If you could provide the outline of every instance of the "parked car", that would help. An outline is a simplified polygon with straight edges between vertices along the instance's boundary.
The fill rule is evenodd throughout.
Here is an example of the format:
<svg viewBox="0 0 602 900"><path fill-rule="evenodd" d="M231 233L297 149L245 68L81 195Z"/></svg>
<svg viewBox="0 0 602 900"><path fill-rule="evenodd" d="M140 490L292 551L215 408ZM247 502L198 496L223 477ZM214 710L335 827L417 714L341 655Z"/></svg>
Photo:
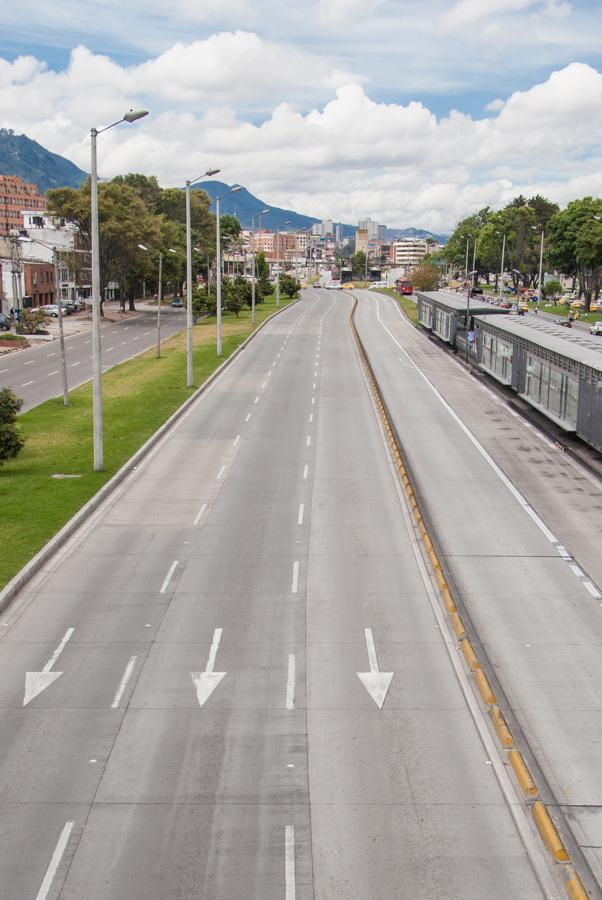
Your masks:
<svg viewBox="0 0 602 900"><path fill-rule="evenodd" d="M602 334L602 320L598 320L590 325L590 334L595 335Z"/></svg>
<svg viewBox="0 0 602 900"><path fill-rule="evenodd" d="M54 317L58 317L59 313L58 306L57 304L48 304L39 307L47 316Z"/></svg>
<svg viewBox="0 0 602 900"><path fill-rule="evenodd" d="M182 297L174 297L171 303L172 308L182 308L184 305Z"/></svg>
<svg viewBox="0 0 602 900"><path fill-rule="evenodd" d="M323 287L322 286L321 282L318 281L313 283L312 287L315 288L319 289Z"/></svg>
<svg viewBox="0 0 602 900"><path fill-rule="evenodd" d="M0 331L10 331L10 320L4 315L0 313Z"/></svg>

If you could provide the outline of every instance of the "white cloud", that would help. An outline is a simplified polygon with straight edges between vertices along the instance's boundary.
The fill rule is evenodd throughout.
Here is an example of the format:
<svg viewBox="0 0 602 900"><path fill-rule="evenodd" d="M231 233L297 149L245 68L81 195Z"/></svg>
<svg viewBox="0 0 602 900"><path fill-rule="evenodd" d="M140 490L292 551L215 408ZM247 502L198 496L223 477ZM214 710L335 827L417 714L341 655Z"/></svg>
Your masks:
<svg viewBox="0 0 602 900"><path fill-rule="evenodd" d="M328 23L353 24L357 16L360 17L360 22L365 22L367 18L375 13L379 7L384 5L385 0L318 0L318 14L320 20Z"/></svg>
<svg viewBox="0 0 602 900"><path fill-rule="evenodd" d="M442 24L444 28L457 29L483 21L487 22L500 14L507 15L528 10L535 9L542 13L559 18L564 17L570 13L572 8L570 3L559 0L456 0L453 6L442 16Z"/></svg>
<svg viewBox="0 0 602 900"><path fill-rule="evenodd" d="M315 57L307 73L288 47L262 41L254 35L235 32L173 49L140 66L122 67L109 58L78 47L65 70L53 73L32 57L11 64L0 61L0 124L24 133L89 169L89 127L110 123L129 107L148 105L152 115L133 126L122 125L102 135L99 144L99 172L106 177L133 170L156 174L164 185L178 185L211 165L221 168L223 181L242 183L267 202L290 206L302 212L352 222L365 214L394 226L413 225L448 230L458 218L483 205L499 206L520 192L529 194L540 191L563 203L573 195L602 191L601 128L591 113L602 106L602 74L588 65L575 63L553 73L546 81L490 104L482 119L455 111L438 118L425 104L415 101L405 104L375 102L358 82L339 84L334 92L326 86L343 78L327 59ZM291 66L283 75L290 92L318 74L331 98L302 113L294 102L276 103L262 122L254 122L233 102L254 92L273 97L274 64L288 55ZM262 53L270 62L269 74L245 72L248 60L260 61Z"/></svg>

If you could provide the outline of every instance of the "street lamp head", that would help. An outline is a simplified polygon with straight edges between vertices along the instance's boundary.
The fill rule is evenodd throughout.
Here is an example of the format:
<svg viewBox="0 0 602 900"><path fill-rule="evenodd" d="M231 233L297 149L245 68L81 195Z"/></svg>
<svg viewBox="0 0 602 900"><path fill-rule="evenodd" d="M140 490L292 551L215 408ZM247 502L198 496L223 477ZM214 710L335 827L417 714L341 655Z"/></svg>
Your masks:
<svg viewBox="0 0 602 900"><path fill-rule="evenodd" d="M177 251L174 249L169 247L168 252L173 254L177 254Z"/></svg>
<svg viewBox="0 0 602 900"><path fill-rule="evenodd" d="M138 248L144 251L148 252L148 248L144 245L141 243L137 244Z"/></svg>
<svg viewBox="0 0 602 900"><path fill-rule="evenodd" d="M205 177L211 177L217 174L221 171L219 168L215 168L211 169L208 169L205 173Z"/></svg>
<svg viewBox="0 0 602 900"><path fill-rule="evenodd" d="M235 185L231 188L230 193L236 193L242 190L242 186L240 185Z"/></svg>
<svg viewBox="0 0 602 900"><path fill-rule="evenodd" d="M147 116L150 112L147 110L131 110L123 116L123 121L130 123Z"/></svg>
<svg viewBox="0 0 602 900"><path fill-rule="evenodd" d="M260 215L263 215L269 213L270 210L267 208L266 208L261 211Z"/></svg>

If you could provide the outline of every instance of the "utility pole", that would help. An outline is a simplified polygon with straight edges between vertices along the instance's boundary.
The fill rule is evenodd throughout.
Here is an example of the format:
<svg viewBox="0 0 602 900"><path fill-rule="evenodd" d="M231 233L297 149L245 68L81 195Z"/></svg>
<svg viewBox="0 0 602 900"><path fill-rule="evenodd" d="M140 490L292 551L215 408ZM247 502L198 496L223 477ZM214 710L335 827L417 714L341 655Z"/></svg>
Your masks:
<svg viewBox="0 0 602 900"><path fill-rule="evenodd" d="M59 259L57 250L53 247L53 261L55 277L55 290L58 315L59 342L61 361L61 375L63 391L63 403L65 407L69 407L70 403L68 388L64 334L62 308L62 300L59 281Z"/></svg>
<svg viewBox="0 0 602 900"><path fill-rule="evenodd" d="M163 256L162 252L159 251L158 282L157 299L158 297L157 316L157 343L156 358L159 359L161 355L160 349L161 341L161 321L162 299L162 278Z"/></svg>

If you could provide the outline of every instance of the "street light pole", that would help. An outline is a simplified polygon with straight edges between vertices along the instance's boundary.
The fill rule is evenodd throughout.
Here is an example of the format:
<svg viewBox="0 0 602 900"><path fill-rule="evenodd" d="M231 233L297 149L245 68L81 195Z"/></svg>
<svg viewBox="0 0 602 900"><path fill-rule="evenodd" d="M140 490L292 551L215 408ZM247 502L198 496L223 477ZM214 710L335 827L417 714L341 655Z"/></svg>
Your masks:
<svg viewBox="0 0 602 900"><path fill-rule="evenodd" d="M537 311L540 307L543 287L543 265L544 243L544 237L545 233L542 227L541 234L540 254L539 267L538 294Z"/></svg>
<svg viewBox="0 0 602 900"><path fill-rule="evenodd" d="M261 226L261 216L268 213L269 209L264 209L259 213L252 216L252 295L251 318L251 323L256 324L256 258L255 235L255 221L258 217Z"/></svg>
<svg viewBox="0 0 602 900"><path fill-rule="evenodd" d="M280 237L280 232L278 227L276 230L276 307L279 307L280 303L280 245L279 241ZM283 222L283 226L287 226L291 224L289 220Z"/></svg>
<svg viewBox="0 0 602 900"><path fill-rule="evenodd" d="M158 360L160 358L161 330L161 320L162 298L162 279L163 255L161 251L159 251L158 272L158 284L157 297L158 301L157 314L157 345L156 356Z"/></svg>
<svg viewBox="0 0 602 900"><path fill-rule="evenodd" d="M62 307L62 299L60 295L59 282L59 263L57 250L53 247L53 262L55 277L55 289L58 313L59 338L59 342L61 361L61 376L63 391L63 403L66 408L70 405L67 376L63 322Z"/></svg>
<svg viewBox="0 0 602 900"><path fill-rule="evenodd" d="M500 299L501 301L503 290L503 280L505 261L506 235L505 231L503 235L502 253L501 260L500 283L500 292L499 290Z"/></svg>
<svg viewBox="0 0 602 900"><path fill-rule="evenodd" d="M186 316L187 342L187 387L192 388L194 379L193 366L193 338L192 329L193 325L192 304L192 245L191 222L191 197L190 193L191 185L206 177L210 177L219 173L220 169L208 169L205 173L192 180L186 180L185 186L186 194L186 249L187 295Z"/></svg>
<svg viewBox="0 0 602 900"><path fill-rule="evenodd" d="M216 334L216 352L217 356L222 356L222 314L221 293L222 281L221 258L221 200L225 197L232 193L236 193L243 188L239 185L234 185L226 192L216 198L216 272L217 276L216 291L217 296L216 303L216 321L217 325Z"/></svg>
<svg viewBox="0 0 602 900"><path fill-rule="evenodd" d="M93 419L93 447L94 471L104 471L102 392L101 339L100 328L101 304L100 287L99 230L97 159L97 135L122 122L131 123L149 114L147 110L129 111L121 119L102 129L91 128L91 244L92 266L92 317Z"/></svg>

